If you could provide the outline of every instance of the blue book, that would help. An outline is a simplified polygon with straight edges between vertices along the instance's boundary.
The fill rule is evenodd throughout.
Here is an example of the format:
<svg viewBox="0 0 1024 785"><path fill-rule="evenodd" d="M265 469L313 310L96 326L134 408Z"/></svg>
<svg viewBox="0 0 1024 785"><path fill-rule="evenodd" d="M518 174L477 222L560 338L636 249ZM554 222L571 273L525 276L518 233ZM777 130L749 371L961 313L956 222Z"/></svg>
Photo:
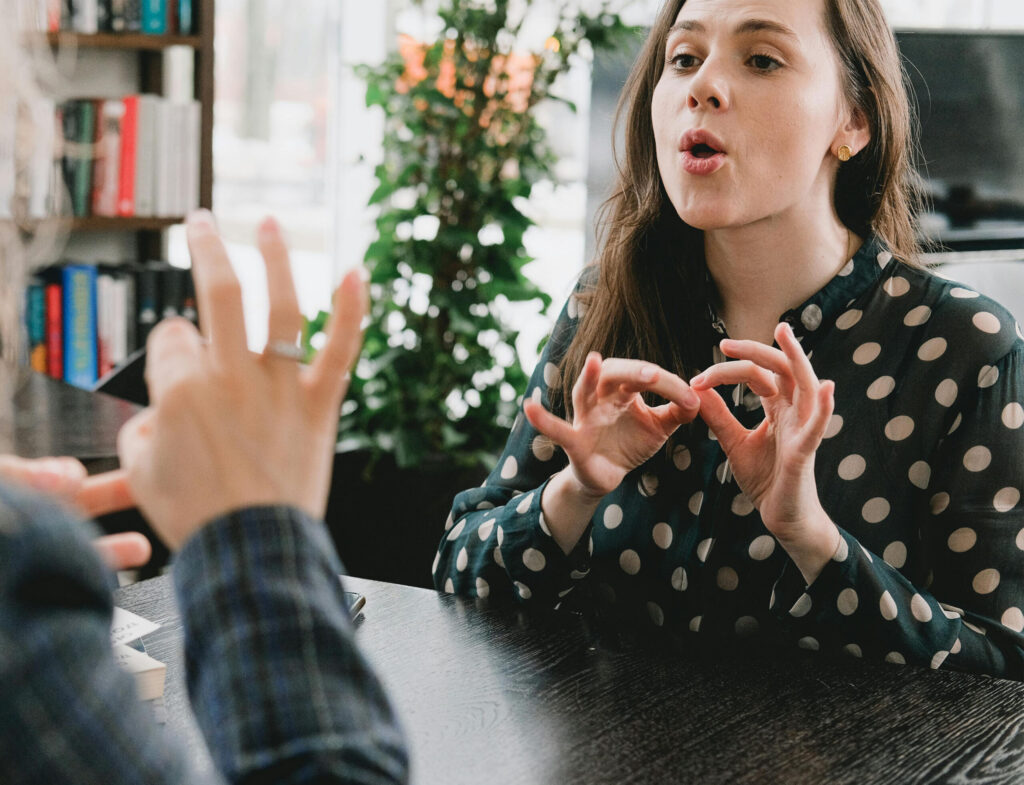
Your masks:
<svg viewBox="0 0 1024 785"><path fill-rule="evenodd" d="M84 388L91 388L97 380L97 268L93 265L67 265L62 268L64 332L64 379L67 383Z"/></svg>
<svg viewBox="0 0 1024 785"><path fill-rule="evenodd" d="M193 6L193 0L179 0L179 13L178 17L179 29L180 34L185 35L192 35L194 31Z"/></svg>
<svg viewBox="0 0 1024 785"><path fill-rule="evenodd" d="M29 364L33 369L45 374L47 369L46 340L46 312L44 283L40 278L32 277L27 288L26 319Z"/></svg>
<svg viewBox="0 0 1024 785"><path fill-rule="evenodd" d="M146 34L153 34L162 35L167 33L167 0L142 0L142 32Z"/></svg>

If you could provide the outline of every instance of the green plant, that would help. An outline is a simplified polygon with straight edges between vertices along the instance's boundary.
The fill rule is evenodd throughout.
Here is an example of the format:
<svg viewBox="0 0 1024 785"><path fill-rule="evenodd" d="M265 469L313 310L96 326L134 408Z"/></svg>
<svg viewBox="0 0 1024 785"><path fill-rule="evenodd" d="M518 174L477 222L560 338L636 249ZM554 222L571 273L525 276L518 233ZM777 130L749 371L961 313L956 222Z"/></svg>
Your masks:
<svg viewBox="0 0 1024 785"><path fill-rule="evenodd" d="M364 257L371 274L372 313L339 434L344 445L393 454L399 466L410 466L437 454L457 465L493 464L516 415L519 396L528 381L515 348L516 330L500 315L504 302L535 301L546 308L551 300L522 273L530 259L522 240L532 223L521 208L537 182L553 178L555 158L534 110L542 100L562 100L552 93L553 84L584 46L609 47L626 28L610 2L589 3L597 12L580 11L577 2L561 2L551 34L533 51L523 48L520 31L534 0L520 0L514 16L506 0L443 0L438 14L445 30L436 42L422 43L403 37L397 52L380 65L356 69L367 85L367 105L382 107L386 118L383 162L375 169L378 186L369 203L379 206L377 237ZM322 326L323 315L309 326L310 335Z"/></svg>

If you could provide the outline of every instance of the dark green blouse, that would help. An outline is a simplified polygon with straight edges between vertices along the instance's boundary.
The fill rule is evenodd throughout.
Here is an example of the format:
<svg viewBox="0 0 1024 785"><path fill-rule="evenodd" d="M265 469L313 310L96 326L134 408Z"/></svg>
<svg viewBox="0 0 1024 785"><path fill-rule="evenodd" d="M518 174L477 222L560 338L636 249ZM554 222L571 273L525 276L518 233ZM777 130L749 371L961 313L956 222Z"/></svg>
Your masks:
<svg viewBox="0 0 1024 785"><path fill-rule="evenodd" d="M835 412L816 458L815 472L822 505L843 533L839 551L810 587L762 522L758 512L737 486L723 451L700 419L679 431L668 447L629 475L601 504L576 550L567 557L551 537L541 513L541 494L548 479L568 463L564 454L519 415L499 464L481 487L458 494L433 568L435 585L448 592L554 606L574 591L620 615L712 639L748 638L744 647L779 644L898 663L954 668L1024 679L1024 365L1024 336L1005 308L971 290L901 263L870 239L830 283L797 309L782 315L793 327L820 379L836 380ZM526 393L548 405L548 388L558 382L558 366L583 314L574 294L560 316ZM737 386L718 389L747 428L764 418L758 397ZM709 329L709 343L722 336Z"/></svg>

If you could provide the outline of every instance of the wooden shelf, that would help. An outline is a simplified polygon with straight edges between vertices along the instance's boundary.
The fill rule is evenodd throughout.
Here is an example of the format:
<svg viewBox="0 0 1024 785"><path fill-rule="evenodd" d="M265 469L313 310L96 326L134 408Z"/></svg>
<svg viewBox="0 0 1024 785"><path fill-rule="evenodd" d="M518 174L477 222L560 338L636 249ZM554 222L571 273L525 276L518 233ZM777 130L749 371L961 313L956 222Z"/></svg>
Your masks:
<svg viewBox="0 0 1024 785"><path fill-rule="evenodd" d="M116 33L82 34L70 32L46 33L46 40L51 47L70 46L93 49L140 51L159 51L172 46L187 46L198 50L202 45L202 37L197 35L186 36L178 35L151 35L136 33Z"/></svg>
<svg viewBox="0 0 1024 785"><path fill-rule="evenodd" d="M57 224L71 231L80 232L123 231L127 232L150 231L160 231L185 222L185 217L152 218L118 217L109 217L89 216L91 217L73 218L68 217L47 219L18 223L23 229L32 230L36 229L43 224ZM10 219L0 219L0 225L9 226L15 223Z"/></svg>

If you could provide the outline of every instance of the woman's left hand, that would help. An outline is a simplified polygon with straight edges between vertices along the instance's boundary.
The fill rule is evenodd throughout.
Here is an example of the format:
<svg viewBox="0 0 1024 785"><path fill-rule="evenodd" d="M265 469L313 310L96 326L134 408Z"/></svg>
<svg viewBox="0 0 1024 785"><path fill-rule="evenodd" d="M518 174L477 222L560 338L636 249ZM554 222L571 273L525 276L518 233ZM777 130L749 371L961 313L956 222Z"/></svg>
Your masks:
<svg viewBox="0 0 1024 785"><path fill-rule="evenodd" d="M834 382L820 381L788 324L782 323L774 330L779 349L753 341L722 340L721 352L737 361L716 364L691 380L691 387L701 399L700 415L714 433L727 456L737 483L760 513L765 526L787 551L810 584L838 548L840 533L820 504L814 472L815 453L823 438L834 408ZM748 430L735 418L714 386L744 383L761 398L766 417L756 429Z"/></svg>

